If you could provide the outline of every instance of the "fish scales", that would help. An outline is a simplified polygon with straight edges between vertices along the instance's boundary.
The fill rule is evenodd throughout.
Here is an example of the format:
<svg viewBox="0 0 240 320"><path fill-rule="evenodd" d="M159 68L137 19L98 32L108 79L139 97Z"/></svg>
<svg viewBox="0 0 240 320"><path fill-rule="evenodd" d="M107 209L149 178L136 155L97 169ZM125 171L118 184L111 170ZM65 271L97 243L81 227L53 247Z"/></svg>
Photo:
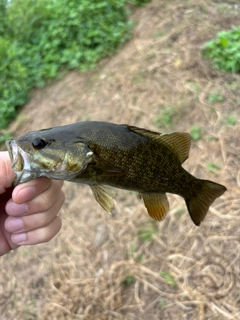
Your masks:
<svg viewBox="0 0 240 320"><path fill-rule="evenodd" d="M130 130L128 126L118 126L108 125L104 132L101 124L95 123L93 130L86 130L83 125L80 130L76 130L79 135L85 139L96 157L96 166L90 165L78 176L74 180L91 181L93 184L97 182L108 184L115 187L143 192L147 191L156 192L166 192L166 188L171 193L177 193L181 195L192 187L190 183L195 179L180 167L181 163L177 158L165 145L158 143L154 140L146 136L137 134ZM108 174L95 176L92 171L96 170L100 171L104 174L104 169L111 166L118 168L124 168L127 174L120 175ZM179 184L181 182L181 189Z"/></svg>
<svg viewBox="0 0 240 320"><path fill-rule="evenodd" d="M181 165L188 157L191 142L189 134L178 132L167 134L163 134L128 125L118 125L113 123L93 121L87 121L64 126L41 130L27 133L16 139L6 142L7 147L13 164L13 169L16 173L16 184L26 181L39 176L45 176L55 179L59 179L88 184L92 189L94 197L106 211L112 212L114 194L110 187L122 188L139 192L151 217L160 221L166 214L169 209L169 205L166 193L178 194L184 198L190 215L195 224L199 225L204 218L212 202L226 191L226 187L211 181L198 179L184 169Z"/></svg>

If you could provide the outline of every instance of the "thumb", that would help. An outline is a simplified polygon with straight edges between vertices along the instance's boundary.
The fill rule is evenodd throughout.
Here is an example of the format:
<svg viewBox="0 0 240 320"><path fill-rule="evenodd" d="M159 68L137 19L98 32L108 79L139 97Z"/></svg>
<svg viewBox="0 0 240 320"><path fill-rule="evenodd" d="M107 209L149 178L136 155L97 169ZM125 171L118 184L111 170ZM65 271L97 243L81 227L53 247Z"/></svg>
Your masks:
<svg viewBox="0 0 240 320"><path fill-rule="evenodd" d="M1 194L5 192L7 188L11 187L15 176L15 174L11 169L11 162L8 152L0 152L0 194Z"/></svg>

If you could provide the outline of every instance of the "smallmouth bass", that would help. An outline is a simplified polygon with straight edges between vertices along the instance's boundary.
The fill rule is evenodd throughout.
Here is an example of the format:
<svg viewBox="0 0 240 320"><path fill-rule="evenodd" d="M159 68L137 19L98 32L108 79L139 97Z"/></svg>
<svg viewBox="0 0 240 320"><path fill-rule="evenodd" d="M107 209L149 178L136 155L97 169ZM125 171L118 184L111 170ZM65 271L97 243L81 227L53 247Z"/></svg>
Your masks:
<svg viewBox="0 0 240 320"><path fill-rule="evenodd" d="M169 210L169 205L166 193L171 193L179 195L184 198L191 218L196 225L200 225L213 201L222 195L226 190L224 186L208 180L202 180L193 176L182 167L182 163L188 158L191 141L189 134L178 132L164 134L128 125L121 125L105 122L88 121L26 133L14 140L8 140L6 144L12 163L12 168L16 175L14 185L39 177L43 176L55 179L65 180L87 184L91 187L95 200L108 212L112 212L114 193L111 187L137 191L143 200L150 216L156 220L161 220Z"/></svg>

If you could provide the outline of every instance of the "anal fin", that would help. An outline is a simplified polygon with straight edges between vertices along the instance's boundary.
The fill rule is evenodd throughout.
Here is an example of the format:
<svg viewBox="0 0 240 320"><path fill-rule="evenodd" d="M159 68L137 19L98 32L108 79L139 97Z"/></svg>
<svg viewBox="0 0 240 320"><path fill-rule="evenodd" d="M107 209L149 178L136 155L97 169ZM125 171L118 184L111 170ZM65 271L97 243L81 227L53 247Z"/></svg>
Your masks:
<svg viewBox="0 0 240 320"><path fill-rule="evenodd" d="M97 202L101 205L104 210L110 213L111 213L114 206L113 200L115 197L115 193L113 189L107 186L96 185L92 185L89 187L91 187L93 194Z"/></svg>
<svg viewBox="0 0 240 320"><path fill-rule="evenodd" d="M167 197L165 193L143 193L139 195L143 198L143 200L146 208L147 208L149 216L156 220L162 220L167 213L169 209L169 205Z"/></svg>

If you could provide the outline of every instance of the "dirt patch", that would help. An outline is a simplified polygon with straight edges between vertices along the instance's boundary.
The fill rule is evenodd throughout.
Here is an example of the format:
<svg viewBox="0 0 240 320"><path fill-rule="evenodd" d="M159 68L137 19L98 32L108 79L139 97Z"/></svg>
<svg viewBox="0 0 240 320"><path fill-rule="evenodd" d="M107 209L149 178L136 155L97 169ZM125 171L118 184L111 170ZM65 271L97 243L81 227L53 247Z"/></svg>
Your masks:
<svg viewBox="0 0 240 320"><path fill-rule="evenodd" d="M178 131L194 132L197 140L193 141L190 156L184 167L198 177L209 179L226 185L228 191L214 203L200 228L194 226L188 215L184 202L180 197L170 195L170 212L162 222L156 223L148 217L142 202L132 192L118 191L115 217L108 216L94 200L88 187L65 182L66 202L60 213L63 220L63 229L51 242L33 247L24 247L1 258L0 295L1 319L130 319L240 319L239 277L240 224L239 123L239 113L240 79L238 75L225 74L215 70L202 59L200 50L204 42L215 36L217 32L239 24L240 8L236 1L223 2L206 0L172 1L157 0L134 12L133 17L138 23L134 30L132 39L114 56L101 62L96 70L82 74L72 72L41 90L37 90L11 127L16 137L27 131L85 120L100 120L131 124L163 132Z"/></svg>

